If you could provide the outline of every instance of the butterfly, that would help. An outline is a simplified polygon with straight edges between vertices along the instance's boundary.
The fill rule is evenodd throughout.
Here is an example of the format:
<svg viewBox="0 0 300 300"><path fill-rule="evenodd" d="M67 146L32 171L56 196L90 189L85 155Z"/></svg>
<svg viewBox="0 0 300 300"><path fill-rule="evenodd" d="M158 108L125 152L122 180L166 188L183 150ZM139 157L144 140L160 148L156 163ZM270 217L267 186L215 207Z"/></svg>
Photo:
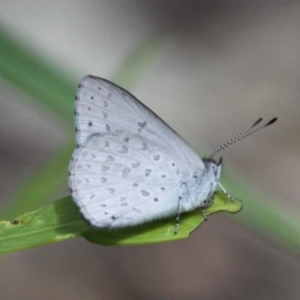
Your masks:
<svg viewBox="0 0 300 300"><path fill-rule="evenodd" d="M210 156L201 159L177 133L153 112L127 91L108 80L89 75L83 78L78 89L75 102L75 118L77 147L73 153L69 168L69 185L73 200L86 220L93 226L100 228L122 228L141 224L159 219L175 216L177 220L175 232L178 230L180 214L201 208L205 216L205 208L212 204L212 198L218 184L223 188L219 182L224 164L221 157L218 161L213 160L214 155L229 145L275 122L276 117L263 126L249 133L247 132L263 119L258 119L254 124L218 148Z"/></svg>

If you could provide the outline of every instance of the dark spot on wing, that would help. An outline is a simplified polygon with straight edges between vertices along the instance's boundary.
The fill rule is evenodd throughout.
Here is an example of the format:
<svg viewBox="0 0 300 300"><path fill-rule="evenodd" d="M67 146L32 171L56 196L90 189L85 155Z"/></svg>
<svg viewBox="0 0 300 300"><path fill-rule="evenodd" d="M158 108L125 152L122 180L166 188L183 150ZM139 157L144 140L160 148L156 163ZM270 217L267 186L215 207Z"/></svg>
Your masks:
<svg viewBox="0 0 300 300"><path fill-rule="evenodd" d="M110 169L110 167L103 165L102 168L102 172L104 172Z"/></svg>
<svg viewBox="0 0 300 300"><path fill-rule="evenodd" d="M145 128L147 124L147 122L145 121L143 122L138 122L138 124L140 127L138 130L138 132L142 132L140 131Z"/></svg>
<svg viewBox="0 0 300 300"><path fill-rule="evenodd" d="M145 171L145 175L146 177L150 175L151 171L151 169L146 169Z"/></svg>
<svg viewBox="0 0 300 300"><path fill-rule="evenodd" d="M141 213L143 211L136 209L138 208L132 207L132 209L136 212Z"/></svg>
<svg viewBox="0 0 300 300"><path fill-rule="evenodd" d="M147 150L148 148L147 144L144 142L142 144L141 150Z"/></svg>
<svg viewBox="0 0 300 300"><path fill-rule="evenodd" d="M129 173L130 173L130 169L128 168L124 168L122 172L122 177L125 178L126 178Z"/></svg>
<svg viewBox="0 0 300 300"><path fill-rule="evenodd" d="M139 167L141 163L137 161L138 162L132 163L132 167L135 168Z"/></svg>
<svg viewBox="0 0 300 300"><path fill-rule="evenodd" d="M124 146L122 146L122 149L117 152L120 153L127 153L128 151L128 147Z"/></svg>
<svg viewBox="0 0 300 300"><path fill-rule="evenodd" d="M149 194L147 191L143 190L141 190L142 195L144 196L148 196Z"/></svg>
<svg viewBox="0 0 300 300"><path fill-rule="evenodd" d="M107 182L107 178L103 177L100 178L102 184L105 184L103 183Z"/></svg>
<svg viewBox="0 0 300 300"><path fill-rule="evenodd" d="M107 162L115 161L115 158L113 156L109 155L108 155L106 159L106 163Z"/></svg>

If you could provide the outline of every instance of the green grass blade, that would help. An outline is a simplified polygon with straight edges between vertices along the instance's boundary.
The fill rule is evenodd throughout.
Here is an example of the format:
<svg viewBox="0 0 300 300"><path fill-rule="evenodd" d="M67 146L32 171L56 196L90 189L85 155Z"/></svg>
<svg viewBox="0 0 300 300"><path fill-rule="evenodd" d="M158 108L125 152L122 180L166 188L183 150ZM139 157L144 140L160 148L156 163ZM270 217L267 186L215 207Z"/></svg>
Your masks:
<svg viewBox="0 0 300 300"><path fill-rule="evenodd" d="M85 230L86 226L78 211L72 202L70 197L68 197L52 203L35 211L27 213L13 222L5 221L0 222L0 253L4 253L36 247L51 243L57 242L77 236L81 234Z"/></svg>
<svg viewBox="0 0 300 300"><path fill-rule="evenodd" d="M136 245L157 243L168 242L188 238L192 232L200 226L205 221L200 210L195 210L189 213L183 214L180 217L180 225L178 233L174 235L175 223L175 217L170 217L172 218L157 221L130 228L131 227L117 230L103 231L92 228L84 233L84 236L91 242L99 244L112 245ZM234 201L230 200L223 192L216 192L214 195L214 200L213 205L206 209L206 213L208 216L212 214L224 211L231 213L239 212L242 208L242 202L238 200Z"/></svg>
<svg viewBox="0 0 300 300"><path fill-rule="evenodd" d="M102 230L96 229L88 225L81 215L70 197L66 197L34 211L17 218L13 221L4 221L0 222L0 253L4 253L22 250L36 247L61 241L76 237L82 236L94 243L105 245L136 245L154 243L168 242L186 238L204 221L201 212L198 210L181 216L179 232L175 235L174 233L175 223L175 217L168 219L138 226L116 230ZM213 205L207 209L207 215L222 211L234 213L240 210L242 206L240 201L233 202L222 193L220 192L215 195Z"/></svg>

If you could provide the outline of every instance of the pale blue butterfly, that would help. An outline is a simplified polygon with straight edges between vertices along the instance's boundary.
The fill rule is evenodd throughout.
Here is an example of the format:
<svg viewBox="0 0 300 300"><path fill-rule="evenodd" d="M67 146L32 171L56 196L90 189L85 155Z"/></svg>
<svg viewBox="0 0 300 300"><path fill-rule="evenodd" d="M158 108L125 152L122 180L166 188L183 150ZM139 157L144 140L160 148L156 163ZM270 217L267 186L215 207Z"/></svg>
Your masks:
<svg viewBox="0 0 300 300"><path fill-rule="evenodd" d="M87 76L82 79L77 92L75 106L76 137L77 147L73 154L69 169L69 185L74 201L85 218L92 225L99 228L119 228L141 224L154 220L172 216L177 218L175 233L178 229L180 214L186 212L201 208L205 216L205 208L211 205L213 195L218 184L226 192L219 182L223 167L222 158L217 162L212 159L214 155L229 145L275 122L275 118L256 130L249 132L249 130L258 124L262 119L257 120L254 124L218 148L207 158L200 159L182 138L154 113L127 91L107 80L92 76Z"/></svg>

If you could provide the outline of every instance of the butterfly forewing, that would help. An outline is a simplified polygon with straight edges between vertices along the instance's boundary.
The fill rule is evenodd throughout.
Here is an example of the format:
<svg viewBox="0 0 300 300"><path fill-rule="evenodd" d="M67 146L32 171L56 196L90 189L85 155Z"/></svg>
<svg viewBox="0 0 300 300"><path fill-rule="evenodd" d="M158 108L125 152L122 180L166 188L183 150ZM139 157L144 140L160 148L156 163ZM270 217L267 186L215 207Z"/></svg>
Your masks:
<svg viewBox="0 0 300 300"><path fill-rule="evenodd" d="M190 148L183 139L155 114L127 91L106 80L92 76L86 76L80 83L76 99L75 109L76 117L76 139L78 145L82 145L92 133L114 133L120 131L126 132L132 134L137 134L160 145L161 144L173 152L173 157L177 156L178 164L182 164L182 171L191 164L204 168L202 161ZM176 152L175 149L181 149Z"/></svg>

